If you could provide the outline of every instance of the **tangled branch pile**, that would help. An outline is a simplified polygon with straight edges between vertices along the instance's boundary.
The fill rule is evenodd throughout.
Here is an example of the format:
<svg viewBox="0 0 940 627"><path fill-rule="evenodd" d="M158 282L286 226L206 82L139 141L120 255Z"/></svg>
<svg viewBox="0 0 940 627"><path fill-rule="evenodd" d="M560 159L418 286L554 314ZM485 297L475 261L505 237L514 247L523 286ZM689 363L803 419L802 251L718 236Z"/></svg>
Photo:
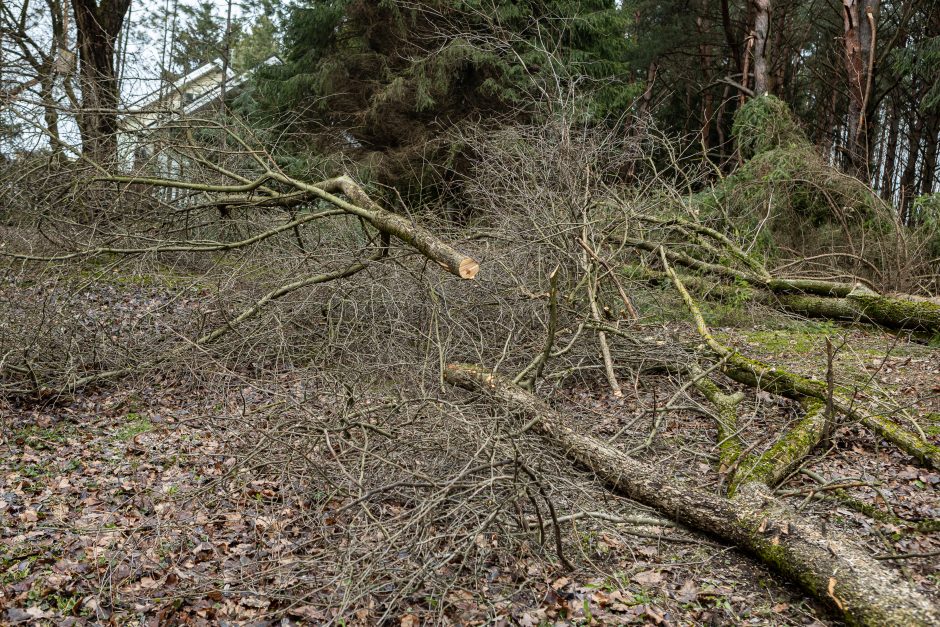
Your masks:
<svg viewBox="0 0 940 627"><path fill-rule="evenodd" d="M889 398L862 408L854 391L823 371L812 378L746 357L715 338L699 306L710 299L878 325L925 336L940 334L940 306L924 296L877 293L876 289L929 289L938 279L914 259L886 263L907 236L898 227L862 251L853 238L873 220L886 231L872 195L824 166L776 102L757 98L739 124L744 167L711 191L687 194L692 178L667 186L663 175L625 189L624 174L643 180L671 146L650 135L598 131L561 116L539 125L465 134L479 164L459 189L471 211L460 228L426 213L411 215L390 190L368 189L335 172L292 176L244 131L197 121L180 122L161 157L134 172L115 174L72 164L4 173L4 277L0 333L0 380L7 398L54 403L92 386L159 376L183 381L194 389L240 390L241 416L218 424L241 460L215 487L244 475L270 474L284 479L303 503L302 515L287 526L306 534L281 566L246 573L249 586L275 577L279 567L303 574L277 589L290 603L318 605L331 620L361 609L381 621L425 598L448 599L427 611L440 618L455 612L452 591L471 587L499 567L515 574L489 582L501 596L528 589L532 560L575 569L574 542L561 526L607 502L619 520L641 526L683 524L743 548L851 621L932 624L938 613L926 595L836 531L827 533L770 494L845 426L856 422L927 466L940 469L938 446ZM646 378L671 386L672 399L616 426L606 441L579 431L592 421L567 417L533 394L560 401L575 384L603 382L618 399ZM791 275L786 243L766 240L770 224L794 211L841 231L840 245L824 251L828 270L853 268L852 277ZM778 397L773 437L754 438L742 413L752 389ZM710 418L686 448L659 443L665 414ZM688 486L697 463L716 472L708 489ZM166 161L186 165L187 179L168 175ZM448 382L469 388L472 396L455 396ZM697 333L673 321L691 316ZM915 279L891 283L900 270ZM685 177L677 161L672 176Z"/></svg>

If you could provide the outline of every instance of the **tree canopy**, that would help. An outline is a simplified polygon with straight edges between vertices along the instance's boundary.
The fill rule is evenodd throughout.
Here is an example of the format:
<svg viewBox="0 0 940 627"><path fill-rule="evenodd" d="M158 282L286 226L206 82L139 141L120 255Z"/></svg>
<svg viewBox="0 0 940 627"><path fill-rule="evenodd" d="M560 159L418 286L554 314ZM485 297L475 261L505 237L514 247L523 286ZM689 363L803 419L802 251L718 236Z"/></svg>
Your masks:
<svg viewBox="0 0 940 627"><path fill-rule="evenodd" d="M396 183L419 169L418 160L439 161L443 155L445 131L466 121L525 119L537 113L538 92L560 95L575 86L595 94L587 109L598 119L624 111L634 90L626 62L628 14L609 1L500 3L439 1L426 3L349 1L332 3L316 0L292 8L287 24L285 64L264 73L257 95L261 112L289 119L288 127L333 148L372 155L379 180Z"/></svg>

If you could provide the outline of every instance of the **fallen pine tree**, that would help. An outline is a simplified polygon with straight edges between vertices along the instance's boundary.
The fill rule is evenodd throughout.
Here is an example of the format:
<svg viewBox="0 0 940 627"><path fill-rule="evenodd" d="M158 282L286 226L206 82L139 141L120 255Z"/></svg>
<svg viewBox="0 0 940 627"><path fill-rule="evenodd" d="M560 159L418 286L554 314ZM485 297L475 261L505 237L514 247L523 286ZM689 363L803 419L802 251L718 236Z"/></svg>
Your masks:
<svg viewBox="0 0 940 627"><path fill-rule="evenodd" d="M936 469L940 469L940 448L930 443L924 438L905 429L887 417L860 409L854 402L831 389L824 382L810 379L776 366L772 366L744 356L722 345L711 334L699 309L674 270L670 267L663 251L662 260L668 273L694 320L696 328L709 348L723 363L722 372L736 381L765 391L783 395L804 402L808 399L827 403L831 410L859 422L882 438L891 442L923 463ZM811 432L820 436L818 429L812 428Z"/></svg>
<svg viewBox="0 0 940 627"><path fill-rule="evenodd" d="M768 271L758 272L704 261L687 253L669 249L661 244L645 240L623 239L624 243L640 250L655 252L661 249L668 261L714 279L711 283L703 279L700 289L713 289L719 281L744 283L754 289L752 299L771 304L776 304L787 310L803 315L836 320L865 322L891 329L905 329L933 335L940 334L940 304L912 295L882 295L859 283L848 283L810 278L787 278L773 277ZM662 274L643 269L642 273L647 280L654 281L665 278ZM737 256L744 253L728 242L728 252Z"/></svg>
<svg viewBox="0 0 940 627"><path fill-rule="evenodd" d="M782 502L773 497L764 482L752 480L739 486L733 498L725 498L699 489L678 478L665 476L657 467L643 463L598 439L580 434L566 425L566 418L531 393L479 365L449 364L443 373L449 383L486 396L533 428L574 462L596 474L609 488L656 509L676 521L725 541L752 555L772 569L802 586L805 590L831 607L851 624L872 625L940 625L940 611L897 572L886 567L843 537L831 537L815 525L798 516Z"/></svg>

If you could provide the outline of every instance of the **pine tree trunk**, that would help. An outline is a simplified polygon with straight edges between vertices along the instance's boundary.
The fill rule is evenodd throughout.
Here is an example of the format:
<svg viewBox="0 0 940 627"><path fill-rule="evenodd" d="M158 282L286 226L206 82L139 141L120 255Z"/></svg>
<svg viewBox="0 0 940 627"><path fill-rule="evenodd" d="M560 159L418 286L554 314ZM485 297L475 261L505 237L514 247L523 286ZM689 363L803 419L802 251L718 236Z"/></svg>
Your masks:
<svg viewBox="0 0 940 627"><path fill-rule="evenodd" d="M844 44L844 62L846 67L849 99L845 161L847 169L864 180L869 181L869 174L871 123L868 109L871 102L875 101L870 92L874 83L873 45L875 33L871 27L878 12L880 0L843 0Z"/></svg>
<svg viewBox="0 0 940 627"><path fill-rule="evenodd" d="M771 4L770 0L754 0L754 25L753 30L755 39L753 49L754 65L753 69L754 75L754 93L756 97L768 93L770 87L768 67L768 39Z"/></svg>
<svg viewBox="0 0 940 627"><path fill-rule="evenodd" d="M908 145L905 167L900 180L899 201L899 208L902 225L911 225L911 210L913 199L917 192L915 181L917 164L920 154L920 145L924 121L922 116L915 114L914 126L909 130Z"/></svg>
<svg viewBox="0 0 940 627"><path fill-rule="evenodd" d="M892 99L888 115L890 122L885 148L884 166L882 171L881 194L882 198L889 202L893 200L895 189L895 175L897 160L897 153L900 124L900 115L896 99Z"/></svg>
<svg viewBox="0 0 940 627"><path fill-rule="evenodd" d="M935 113L931 113L928 118L926 123L927 129L926 145L924 163L922 169L921 189L920 193L924 195L932 193L936 177L938 150L938 126L940 126L940 117Z"/></svg>

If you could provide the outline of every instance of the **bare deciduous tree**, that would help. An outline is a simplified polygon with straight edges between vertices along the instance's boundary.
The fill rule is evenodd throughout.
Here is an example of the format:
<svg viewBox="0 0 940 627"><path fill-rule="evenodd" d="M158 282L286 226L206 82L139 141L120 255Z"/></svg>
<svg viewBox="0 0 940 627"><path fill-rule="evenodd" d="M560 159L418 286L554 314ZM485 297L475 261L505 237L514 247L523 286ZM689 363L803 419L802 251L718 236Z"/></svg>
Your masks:
<svg viewBox="0 0 940 627"><path fill-rule="evenodd" d="M116 135L118 130L117 113L119 99L118 78L115 72L116 43L121 32L125 17L132 0L72 0L76 24L81 96L81 108L78 114L78 124L82 139L83 153L92 160L101 163L108 163L115 159L117 147Z"/></svg>

